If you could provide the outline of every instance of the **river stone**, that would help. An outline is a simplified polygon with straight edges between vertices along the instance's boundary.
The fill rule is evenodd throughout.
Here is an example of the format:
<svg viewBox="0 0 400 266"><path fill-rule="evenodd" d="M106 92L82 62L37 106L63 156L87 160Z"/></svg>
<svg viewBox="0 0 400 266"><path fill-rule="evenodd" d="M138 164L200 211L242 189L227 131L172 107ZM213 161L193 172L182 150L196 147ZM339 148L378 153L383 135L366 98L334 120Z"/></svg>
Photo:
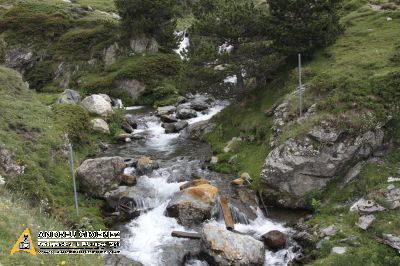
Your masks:
<svg viewBox="0 0 400 266"><path fill-rule="evenodd" d="M110 134L110 130L108 125L107 122L102 119L98 118L96 118L91 120L92 130L95 131L107 134Z"/></svg>
<svg viewBox="0 0 400 266"><path fill-rule="evenodd" d="M162 126L165 130L165 133L168 134L170 134L175 133L176 129L175 128L175 124L173 123L162 123L161 127Z"/></svg>
<svg viewBox="0 0 400 266"><path fill-rule="evenodd" d="M135 118L132 114L126 114L124 117L126 123L128 123L133 129L137 129L138 123L137 125L137 120Z"/></svg>
<svg viewBox="0 0 400 266"><path fill-rule="evenodd" d="M57 103L72 104L76 104L80 102L80 96L79 92L70 89L66 89L59 97L57 101Z"/></svg>
<svg viewBox="0 0 400 266"><path fill-rule="evenodd" d="M179 121L174 124L175 128L175 131L178 132L182 130L188 126L188 122L186 121Z"/></svg>
<svg viewBox="0 0 400 266"><path fill-rule="evenodd" d="M197 98L190 102L190 107L195 110L198 111L203 111L209 108L209 104L203 99L201 98Z"/></svg>
<svg viewBox="0 0 400 266"><path fill-rule="evenodd" d="M164 106L162 107L158 107L157 110L157 114L161 116L164 115L168 115L174 113L176 111L176 107L174 106Z"/></svg>
<svg viewBox="0 0 400 266"><path fill-rule="evenodd" d="M114 184L118 184L120 181L120 176L123 172L125 167L124 159L121 157L101 157L103 158L90 159L86 160L81 164L77 170L77 177L80 181L81 189L86 192L90 195L96 197L102 197Z"/></svg>
<svg viewBox="0 0 400 266"><path fill-rule="evenodd" d="M164 115L166 114L160 116L160 120L164 123L174 123L178 122L178 120L172 116L170 115Z"/></svg>
<svg viewBox="0 0 400 266"><path fill-rule="evenodd" d="M308 136L299 136L295 139L289 139L269 153L262 169L261 180L267 189L264 194L268 202L275 205L290 208L307 208L306 199L310 192L315 191L323 191L329 182L354 165L361 160L366 159L382 146L384 134L380 128L374 131L370 131L358 136L345 135L329 145L324 145L316 140L312 141Z"/></svg>
<svg viewBox="0 0 400 266"><path fill-rule="evenodd" d="M129 134L134 132L134 130L130 124L126 121L124 121L123 123L122 121L121 127L126 133L130 133Z"/></svg>
<svg viewBox="0 0 400 266"><path fill-rule="evenodd" d="M265 258L265 251L264 244L250 236L236 233L227 230L214 223L208 223L204 225L202 232L202 238L203 252L206 256L206 260L212 265L217 265L226 266L230 265L245 266L255 265L259 266L263 265Z"/></svg>
<svg viewBox="0 0 400 266"><path fill-rule="evenodd" d="M179 109L179 111L177 111L176 116L177 118L182 119L188 119L192 118L197 117L197 113L194 110L190 109L182 108L184 109Z"/></svg>
<svg viewBox="0 0 400 266"><path fill-rule="evenodd" d="M135 186L137 182L137 178L134 176L127 174L125 174L125 173L121 175L121 183L122 185L131 186Z"/></svg>
<svg viewBox="0 0 400 266"><path fill-rule="evenodd" d="M186 226L190 226L197 225L208 219L212 218L211 217L212 210L216 203L217 199L218 189L211 185L207 184L203 184L195 187L190 187L183 190L175 194L170 201L167 207L166 212L167 216L176 218L179 224Z"/></svg>
<svg viewBox="0 0 400 266"><path fill-rule="evenodd" d="M105 117L107 117L111 115L113 111L112 108L111 103L105 100L102 96L98 95L92 95L87 97L82 101L82 105L89 113L93 115L97 115Z"/></svg>
<svg viewBox="0 0 400 266"><path fill-rule="evenodd" d="M111 97L106 94L97 94L100 96L104 98L104 100L105 100L111 104L112 104L112 100Z"/></svg>
<svg viewBox="0 0 400 266"><path fill-rule="evenodd" d="M151 173L153 170L158 168L159 167L157 161L153 160L149 157L148 156L144 156L140 158L137 163L136 170L140 175L145 175Z"/></svg>
<svg viewBox="0 0 400 266"><path fill-rule="evenodd" d="M366 215L359 217L359 219L357 223L356 221L356 225L360 228L364 230L367 230L372 224L375 219L374 215Z"/></svg>
<svg viewBox="0 0 400 266"><path fill-rule="evenodd" d="M264 242L267 247L273 250L276 250L284 248L286 244L287 238L287 236L283 233L277 230L273 230L261 236Z"/></svg>

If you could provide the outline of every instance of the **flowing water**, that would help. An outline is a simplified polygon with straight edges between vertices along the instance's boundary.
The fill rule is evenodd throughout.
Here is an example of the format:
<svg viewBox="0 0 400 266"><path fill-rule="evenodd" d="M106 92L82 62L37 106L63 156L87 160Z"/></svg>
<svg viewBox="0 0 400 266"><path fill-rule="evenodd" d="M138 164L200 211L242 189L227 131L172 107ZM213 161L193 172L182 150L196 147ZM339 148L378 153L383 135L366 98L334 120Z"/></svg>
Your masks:
<svg viewBox="0 0 400 266"><path fill-rule="evenodd" d="M165 134L160 121L151 108L141 107L128 108L128 112L134 114L138 120L138 128L134 133L144 135L144 139L113 147L107 151L106 155L120 156L128 158L138 158L144 155L150 156L159 162L160 168L148 175L140 176L136 186L139 191L143 191L135 200L138 207L143 210L139 217L123 225L121 230L124 231L121 249L122 254L147 266L166 265L179 265L183 255L190 252L195 253L199 248L199 240L189 240L170 237L173 230L182 231L194 231L178 224L175 218L171 218L164 215L168 202L175 193L179 191L179 187L191 178L192 173L211 180L212 184L218 187L221 193L232 193L230 181L232 177L214 173L206 169L202 169L203 162L211 155L211 150L207 144L197 141L182 138L177 134ZM236 230L253 236L259 239L261 235L271 230L279 230L290 235L292 231L281 224L266 218L260 209L256 209L256 218L252 221L235 206L231 206ZM290 246L276 253L270 251L266 251L266 265L286 265L295 255L294 246ZM189 124L207 120L227 106L227 102L215 101L205 114L199 112L197 117L189 120ZM209 264L194 257L186 260L186 265L200 266ZM220 213L217 209L214 222L223 228L224 224ZM126 168L125 173L135 172L135 168ZM202 228L196 228L199 233Z"/></svg>

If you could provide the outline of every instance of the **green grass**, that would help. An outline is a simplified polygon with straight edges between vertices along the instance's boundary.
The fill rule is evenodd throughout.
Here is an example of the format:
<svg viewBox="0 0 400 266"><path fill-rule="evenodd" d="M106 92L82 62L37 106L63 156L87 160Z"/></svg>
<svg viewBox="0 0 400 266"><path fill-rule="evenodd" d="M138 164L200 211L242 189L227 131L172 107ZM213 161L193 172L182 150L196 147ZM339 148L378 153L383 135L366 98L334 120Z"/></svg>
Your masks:
<svg viewBox="0 0 400 266"><path fill-rule="evenodd" d="M33 238L33 242L37 250L37 236L39 231L44 230L70 230L57 220L49 216L40 209L32 208L26 201L23 194L16 196L0 186L0 263L3 265L26 265L29 260L29 265L75 265L79 266L88 265L103 265L102 258L98 255L41 255L33 256L23 253L17 253L12 256L9 255L12 247L25 228L28 227Z"/></svg>
<svg viewBox="0 0 400 266"><path fill-rule="evenodd" d="M73 207L73 199L72 182L68 160L64 153L65 149L64 134L74 126L74 131L70 137L75 143L75 164L79 165L83 158L95 151L95 144L101 136L94 134L88 135L89 128L85 128L82 117L87 117L86 112L78 106L62 106L56 109L63 112L58 115L37 99L36 94L28 90L20 75L16 72L0 66L0 111L2 115L0 119L0 136L1 142L13 155L13 160L25 166L24 174L14 180L8 180L6 186L15 192L25 196L26 200L34 206L46 207L46 211L61 219L72 226L79 224L82 217L88 217L91 222L90 226L94 228L105 228L99 210L103 201L87 199L80 194L81 217L75 217ZM81 138L87 135L87 139Z"/></svg>

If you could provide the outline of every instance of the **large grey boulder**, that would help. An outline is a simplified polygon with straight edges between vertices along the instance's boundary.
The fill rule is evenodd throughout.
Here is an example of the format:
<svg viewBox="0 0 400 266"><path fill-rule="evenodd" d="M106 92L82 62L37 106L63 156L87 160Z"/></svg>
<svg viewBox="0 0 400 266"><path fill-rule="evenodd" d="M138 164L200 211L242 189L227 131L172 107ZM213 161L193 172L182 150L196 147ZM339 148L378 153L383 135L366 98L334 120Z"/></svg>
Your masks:
<svg viewBox="0 0 400 266"><path fill-rule="evenodd" d="M79 92L70 89L66 89L59 97L57 101L57 103L71 104L75 104L79 103L81 99L80 96Z"/></svg>
<svg viewBox="0 0 400 266"><path fill-rule="evenodd" d="M341 138L333 137L330 133L326 136L321 133L316 133L319 127L314 127L311 131L314 136L314 141L308 136L300 136L295 139L292 138L287 140L282 144L271 151L267 157L264 164L261 175L261 179L268 189L267 195L267 199L273 203L284 207L295 208L306 208L305 196L312 191L320 191L324 189L329 181L341 174L361 160L367 159L376 150L382 146L384 134L382 130L369 131L356 137L342 134ZM325 142L331 142L327 146Z"/></svg>
<svg viewBox="0 0 400 266"><path fill-rule="evenodd" d="M203 251L206 256L207 261L212 265L229 266L227 265L247 266L255 265L259 266L263 265L265 258L265 251L264 244L250 236L236 233L227 230L214 223L208 223L204 225L202 232L202 237Z"/></svg>
<svg viewBox="0 0 400 266"><path fill-rule="evenodd" d="M178 105L176 109L176 117L179 119L188 119L192 118L197 117L197 114L195 110L191 109L191 107L189 103L183 103L185 104Z"/></svg>
<svg viewBox="0 0 400 266"><path fill-rule="evenodd" d="M161 106L163 107L158 107L157 110L157 114L161 116L167 115L171 114L176 111L176 107L174 106Z"/></svg>
<svg viewBox="0 0 400 266"><path fill-rule="evenodd" d="M111 104L111 103L106 100L103 96L99 95L92 95L87 97L83 100L81 104L90 114L94 115L98 115L103 117L107 117L111 115L113 111Z"/></svg>
<svg viewBox="0 0 400 266"><path fill-rule="evenodd" d="M211 218L212 210L215 205L217 201L218 189L212 185L206 184L202 184L200 185L186 188L179 192L175 194L169 203L167 207L166 212L167 216L171 217L175 217L180 224L187 226L197 225L206 220Z"/></svg>
<svg viewBox="0 0 400 266"><path fill-rule="evenodd" d="M210 107L208 103L202 98L195 98L194 100L190 102L190 107L195 110L198 111L202 111L208 109Z"/></svg>
<svg viewBox="0 0 400 266"><path fill-rule="evenodd" d="M81 189L86 192L90 195L96 197L103 197L106 192L112 188L114 184L119 184L120 180L120 176L123 172L125 167L125 163L123 157L101 157L103 158L90 159L86 160L81 164L77 170L77 177L80 182Z"/></svg>

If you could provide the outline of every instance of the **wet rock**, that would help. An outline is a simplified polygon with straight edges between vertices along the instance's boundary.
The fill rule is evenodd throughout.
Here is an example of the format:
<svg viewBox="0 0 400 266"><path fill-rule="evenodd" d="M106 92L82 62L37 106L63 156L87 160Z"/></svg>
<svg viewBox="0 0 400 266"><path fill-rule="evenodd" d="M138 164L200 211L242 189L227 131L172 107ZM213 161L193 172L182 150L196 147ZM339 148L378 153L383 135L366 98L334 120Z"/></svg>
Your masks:
<svg viewBox="0 0 400 266"><path fill-rule="evenodd" d="M166 115L168 115L174 113L176 111L176 107L174 106L164 106L162 107L158 107L157 110L157 114L161 116Z"/></svg>
<svg viewBox="0 0 400 266"><path fill-rule="evenodd" d="M190 107L195 110L197 111L201 111L205 110L209 108L209 104L203 99L199 98L197 98L190 102Z"/></svg>
<svg viewBox="0 0 400 266"><path fill-rule="evenodd" d="M184 120L192 118L197 117L197 115L196 111L193 110L188 108L182 108L177 110L176 116L178 119L182 119Z"/></svg>
<svg viewBox="0 0 400 266"><path fill-rule="evenodd" d="M247 235L238 234L227 230L212 223L208 223L203 226L202 236L203 252L206 256L206 260L212 265L239 265L237 266L263 265L265 258L265 249L263 243Z"/></svg>
<svg viewBox="0 0 400 266"><path fill-rule="evenodd" d="M287 236L283 233L277 230L273 230L263 235L262 238L264 242L267 247L273 250L276 250L284 248L286 244L287 238Z"/></svg>
<svg viewBox="0 0 400 266"><path fill-rule="evenodd" d="M211 123L208 121L202 121L190 125L183 130L180 135L181 137L191 139L197 140L201 139L202 136L211 132L212 132L216 125L215 123Z"/></svg>
<svg viewBox="0 0 400 266"><path fill-rule="evenodd" d="M171 134L176 132L175 124L173 123L163 123L161 126L165 129L165 133L167 134Z"/></svg>
<svg viewBox="0 0 400 266"><path fill-rule="evenodd" d="M306 197L310 191L323 191L328 183L345 170L360 161L369 157L374 151L382 146L384 133L380 128L375 131L370 131L356 137L348 135L339 139L330 145L322 145L323 143L312 141L308 136L300 136L296 139L289 139L284 143L270 152L267 157L264 164L261 175L261 180L268 189L267 193L269 202L279 206L294 208L306 208Z"/></svg>
<svg viewBox="0 0 400 266"><path fill-rule="evenodd" d="M110 130L108 125L107 122L102 119L98 118L94 118L96 119L92 119L91 122L92 130L95 131L107 134L110 134Z"/></svg>
<svg viewBox="0 0 400 266"><path fill-rule="evenodd" d="M331 251L333 253L342 255L342 254L346 253L347 249L346 247L333 247Z"/></svg>
<svg viewBox="0 0 400 266"><path fill-rule="evenodd" d="M24 166L19 165L12 159L12 155L10 151L0 146L0 173L5 177L3 178L13 179L18 177L19 176L24 173Z"/></svg>
<svg viewBox="0 0 400 266"><path fill-rule="evenodd" d="M185 226L190 226L197 225L201 223L206 220L211 218L211 212L217 201L218 189L215 187L208 184L205 184L194 187L190 187L183 190L175 194L169 203L167 207L166 212L167 216L171 217L175 217L179 223Z"/></svg>
<svg viewBox="0 0 400 266"><path fill-rule="evenodd" d="M138 123L137 125L137 120L135 118L132 114L126 114L124 117L126 123L128 123L133 129L137 129Z"/></svg>
<svg viewBox="0 0 400 266"><path fill-rule="evenodd" d="M178 132L179 132L188 126L188 122L186 121L178 121L178 122L174 124L175 128L175 131Z"/></svg>
<svg viewBox="0 0 400 266"><path fill-rule="evenodd" d="M134 132L134 130L130 124L126 121L125 121L121 124L121 128L127 133L129 133L129 134Z"/></svg>
<svg viewBox="0 0 400 266"><path fill-rule="evenodd" d="M113 112L112 108L111 103L105 100L102 96L98 95L93 95L86 97L81 103L81 104L89 113L93 115L97 115L105 117L109 117L112 113Z"/></svg>
<svg viewBox="0 0 400 266"><path fill-rule="evenodd" d="M336 234L337 230L337 228L333 225L331 225L327 227L320 230L321 236L321 237L330 236L334 236Z"/></svg>
<svg viewBox="0 0 400 266"><path fill-rule="evenodd" d="M181 96L179 96L176 103L177 103L177 105L184 103L188 102L187 101L187 99L185 97Z"/></svg>
<svg viewBox="0 0 400 266"><path fill-rule="evenodd" d="M363 215L366 214L370 214L376 212L384 211L386 209L375 202L376 201L370 200L360 199L360 200L355 203L350 209L350 211L357 212Z"/></svg>
<svg viewBox="0 0 400 266"><path fill-rule="evenodd" d="M160 116L160 120L164 123L174 123L178 122L178 120L172 116L170 115L164 115L166 114Z"/></svg>
<svg viewBox="0 0 400 266"><path fill-rule="evenodd" d="M122 185L131 186L135 186L137 182L137 178L134 176L127 174L122 174L121 177L121 183Z"/></svg>
<svg viewBox="0 0 400 266"><path fill-rule="evenodd" d="M79 92L70 89L66 89L59 97L57 101L57 103L72 104L78 104L80 101L81 100Z"/></svg>
<svg viewBox="0 0 400 266"><path fill-rule="evenodd" d="M367 230L372 224L375 219L374 215L366 215L359 217L359 219L357 223L356 221L356 225L360 228L364 230Z"/></svg>
<svg viewBox="0 0 400 266"><path fill-rule="evenodd" d="M158 168L159 167L157 161L153 160L149 157L147 156L143 156L138 160L136 168L137 172L141 175L145 175L151 173L153 170Z"/></svg>
<svg viewBox="0 0 400 266"><path fill-rule="evenodd" d="M121 133L121 134L114 136L113 139L117 142L119 142L126 143L129 138L130 141L132 136L130 134L126 133Z"/></svg>
<svg viewBox="0 0 400 266"><path fill-rule="evenodd" d="M183 190L191 187L195 187L200 185L209 184L211 183L207 180L202 178L199 179L197 179L189 181L181 186L180 185L180 190Z"/></svg>
<svg viewBox="0 0 400 266"><path fill-rule="evenodd" d="M86 160L81 164L77 170L77 176L80 181L81 189L86 192L90 195L96 197L102 197L114 184L118 184L120 181L120 177L124 170L125 166L124 159L121 157L101 157L103 158L90 159Z"/></svg>

